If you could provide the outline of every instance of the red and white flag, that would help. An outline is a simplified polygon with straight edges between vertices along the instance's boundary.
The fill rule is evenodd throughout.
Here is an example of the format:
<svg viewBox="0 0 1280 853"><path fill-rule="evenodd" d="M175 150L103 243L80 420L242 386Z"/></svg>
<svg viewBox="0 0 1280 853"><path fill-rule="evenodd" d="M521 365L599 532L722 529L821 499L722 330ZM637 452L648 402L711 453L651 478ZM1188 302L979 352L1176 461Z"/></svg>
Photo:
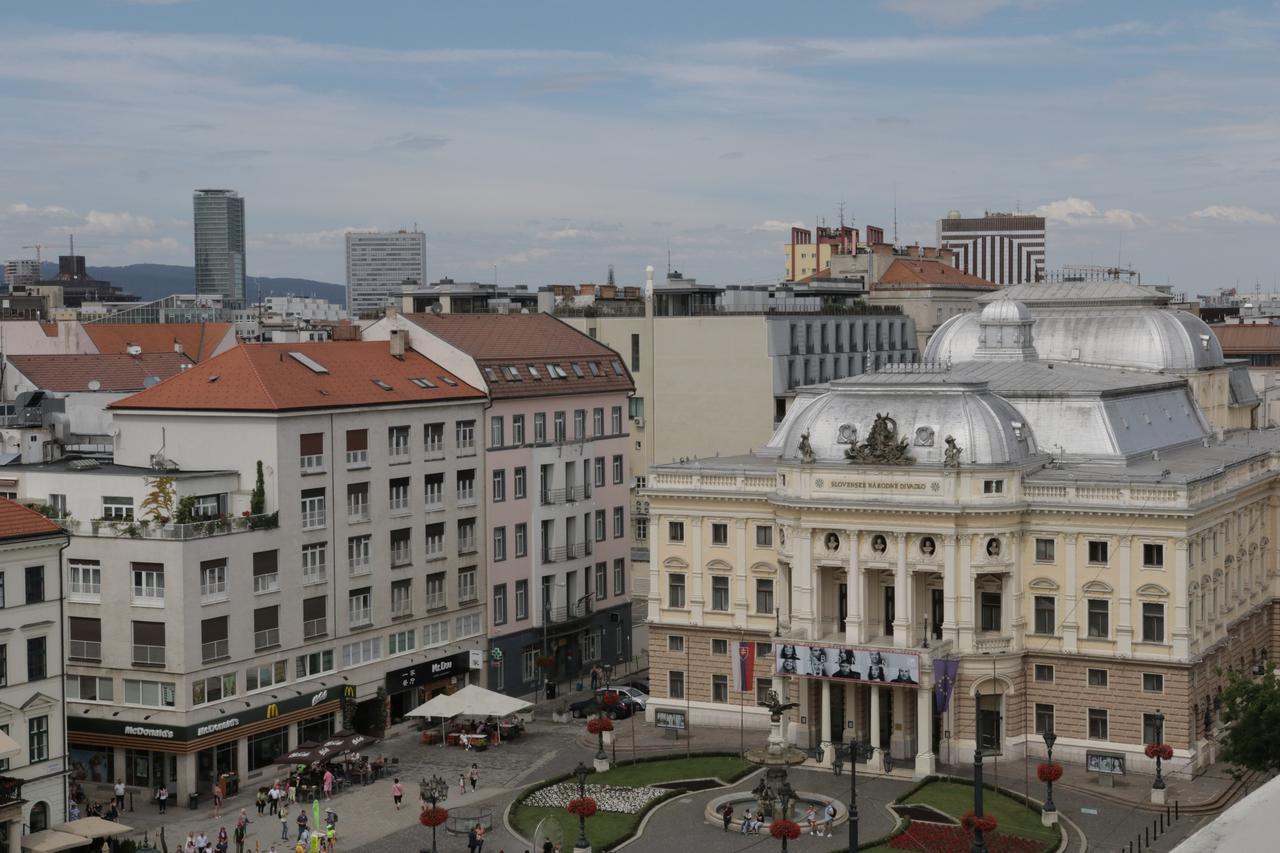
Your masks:
<svg viewBox="0 0 1280 853"><path fill-rule="evenodd" d="M734 678L735 690L741 693L754 692L755 643L751 641L738 641L737 655L734 660Z"/></svg>

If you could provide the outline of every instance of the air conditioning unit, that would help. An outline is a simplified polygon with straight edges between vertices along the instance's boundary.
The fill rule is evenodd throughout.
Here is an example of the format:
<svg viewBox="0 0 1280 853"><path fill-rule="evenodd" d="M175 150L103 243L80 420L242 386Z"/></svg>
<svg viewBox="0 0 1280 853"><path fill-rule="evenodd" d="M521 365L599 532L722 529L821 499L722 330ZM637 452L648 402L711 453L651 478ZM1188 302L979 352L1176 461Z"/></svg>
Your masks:
<svg viewBox="0 0 1280 853"><path fill-rule="evenodd" d="M644 428L644 417L636 417L632 419L633 421L633 425L637 428Z"/></svg>

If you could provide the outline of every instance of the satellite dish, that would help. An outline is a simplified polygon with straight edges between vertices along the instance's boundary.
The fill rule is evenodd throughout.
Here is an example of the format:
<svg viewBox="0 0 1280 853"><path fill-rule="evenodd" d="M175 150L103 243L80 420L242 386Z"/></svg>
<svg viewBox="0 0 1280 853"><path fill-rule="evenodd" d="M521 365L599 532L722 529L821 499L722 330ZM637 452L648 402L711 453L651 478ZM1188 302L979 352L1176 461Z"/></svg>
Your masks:
<svg viewBox="0 0 1280 853"><path fill-rule="evenodd" d="M100 390L102 386L100 381L96 379L93 379L88 382L88 390L95 392Z"/></svg>
<svg viewBox="0 0 1280 853"><path fill-rule="evenodd" d="M160 383L161 381L160 377L153 375L145 377L143 381L144 389L149 389Z"/></svg>
<svg viewBox="0 0 1280 853"><path fill-rule="evenodd" d="M443 309L440 303L436 302L438 303L433 303L430 307L430 312L434 315L438 316L443 313Z"/></svg>

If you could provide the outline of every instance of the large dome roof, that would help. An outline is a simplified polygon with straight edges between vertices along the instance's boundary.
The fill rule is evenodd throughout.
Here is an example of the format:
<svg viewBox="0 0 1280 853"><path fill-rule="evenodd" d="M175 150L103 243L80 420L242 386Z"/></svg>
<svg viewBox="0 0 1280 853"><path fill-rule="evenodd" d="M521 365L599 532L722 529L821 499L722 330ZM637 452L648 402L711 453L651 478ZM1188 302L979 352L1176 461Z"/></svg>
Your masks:
<svg viewBox="0 0 1280 853"><path fill-rule="evenodd" d="M981 313L981 322L985 323L1008 324L1018 324L1031 321L1032 316L1026 306L1006 296L986 304Z"/></svg>
<svg viewBox="0 0 1280 853"><path fill-rule="evenodd" d="M1008 402L989 390L985 382L948 381L948 371L892 375L869 374L802 390L766 448L786 460L799 461L801 437L807 431L816 462L848 464L846 449L866 442L879 415L886 414L893 420L898 440L907 440L906 454L917 464L943 464L947 436L953 436L961 449L960 464L1017 464L1037 454L1035 439L1021 414Z"/></svg>

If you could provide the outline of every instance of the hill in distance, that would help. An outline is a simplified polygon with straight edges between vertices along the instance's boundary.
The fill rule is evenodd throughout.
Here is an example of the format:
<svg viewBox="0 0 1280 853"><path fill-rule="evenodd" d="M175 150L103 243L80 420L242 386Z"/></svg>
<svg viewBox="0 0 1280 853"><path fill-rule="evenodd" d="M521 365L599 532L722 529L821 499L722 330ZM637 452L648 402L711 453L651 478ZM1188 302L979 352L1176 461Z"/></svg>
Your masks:
<svg viewBox="0 0 1280 853"><path fill-rule="evenodd" d="M107 281L137 296L144 302L156 300L172 294L195 292L194 268L189 266L154 264L135 264L125 266L109 267L88 266L88 271L94 278ZM246 298L255 302L259 297L292 295L320 297L339 304L345 304L346 290L343 285L300 278L274 278L253 276L246 281ZM42 276L47 279L53 279L58 271L56 264L45 262L42 266Z"/></svg>

